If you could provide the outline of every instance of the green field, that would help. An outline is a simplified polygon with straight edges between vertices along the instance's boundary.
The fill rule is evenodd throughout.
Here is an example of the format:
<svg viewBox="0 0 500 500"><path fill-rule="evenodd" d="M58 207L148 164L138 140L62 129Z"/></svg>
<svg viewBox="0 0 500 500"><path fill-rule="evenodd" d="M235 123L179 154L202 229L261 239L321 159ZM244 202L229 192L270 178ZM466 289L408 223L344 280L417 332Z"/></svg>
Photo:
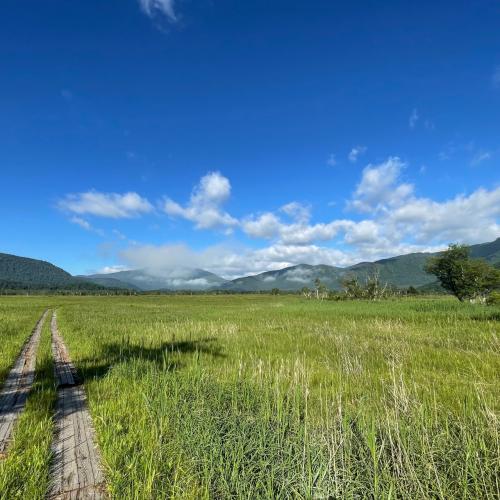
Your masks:
<svg viewBox="0 0 500 500"><path fill-rule="evenodd" d="M450 298L338 302L308 300L295 296L234 296L106 297L12 297L0 299L0 316L2 352L0 375L12 360L46 305L57 309L60 330L84 383L104 463L109 492L113 498L493 498L500 497L500 444L499 440L500 384L500 309L462 303ZM8 459L0 462L0 498L43 498L47 484L51 426L50 413L54 397L46 324L40 346L36 385L15 435L15 444ZM37 444L28 446L30 432L37 433Z"/></svg>

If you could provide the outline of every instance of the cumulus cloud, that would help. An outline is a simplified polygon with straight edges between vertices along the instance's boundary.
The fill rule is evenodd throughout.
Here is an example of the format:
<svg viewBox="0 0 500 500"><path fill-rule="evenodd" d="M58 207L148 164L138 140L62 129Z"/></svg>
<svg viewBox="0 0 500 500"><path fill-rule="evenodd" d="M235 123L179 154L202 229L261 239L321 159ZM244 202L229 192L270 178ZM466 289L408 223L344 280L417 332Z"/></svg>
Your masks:
<svg viewBox="0 0 500 500"><path fill-rule="evenodd" d="M355 163L361 155L365 153L367 149L365 146L364 146L359 145L352 148L348 155L348 159L351 163Z"/></svg>
<svg viewBox="0 0 500 500"><path fill-rule="evenodd" d="M311 207L302 204L297 202L290 202L280 208L280 211L284 213L298 223L308 223L311 217Z"/></svg>
<svg viewBox="0 0 500 500"><path fill-rule="evenodd" d="M213 272L227 279L283 268L302 263L314 265L323 264L344 267L362 261L371 261L396 255L417 252L434 252L444 249L449 242L477 243L497 238L500 234L500 225L496 222L500 216L500 187L492 190L479 189L468 195L459 195L443 203L410 195L403 204L390 207L373 218L360 221L342 220L302 226L300 236L289 237L287 232L297 233L297 227L293 228L277 219L272 222L277 227L276 240L259 249L218 245L197 252L186 245L135 245L122 252L121 259L130 267L149 267L157 270L165 268L199 267ZM311 242L316 240L328 242L333 235L342 235L344 244L349 246L342 249ZM318 228L334 228L327 238ZM258 233L267 239L270 232Z"/></svg>
<svg viewBox="0 0 500 500"><path fill-rule="evenodd" d="M435 241L447 242L456 241L471 243L483 242L497 238L500 233L500 225L496 222L500 214L500 187L489 191L482 188L475 191L469 195L459 195L445 202L438 202L424 198L412 198L404 205L397 208L388 216L389 227L404 228L405 236L411 236L417 243L426 244Z"/></svg>
<svg viewBox="0 0 500 500"><path fill-rule="evenodd" d="M419 114L417 109L415 108L414 108L411 113L409 119L409 127L412 129L414 129L419 119Z"/></svg>
<svg viewBox="0 0 500 500"><path fill-rule="evenodd" d="M243 221L242 228L246 234L254 238L272 239L279 235L282 225L281 219L272 213L268 212L256 217L249 218Z"/></svg>
<svg viewBox="0 0 500 500"><path fill-rule="evenodd" d="M362 212L375 212L390 207L399 205L405 201L413 192L413 185L406 183L398 183L402 171L406 165L399 157L389 157L386 161L380 164L376 165L369 164L363 171L361 180L356 189L350 205L355 209Z"/></svg>
<svg viewBox="0 0 500 500"><path fill-rule="evenodd" d="M348 243L352 245L372 244L376 245L380 238L379 224L371 220L364 220L358 223L353 223L348 226L348 231L346 231L345 240Z"/></svg>
<svg viewBox="0 0 500 500"><path fill-rule="evenodd" d="M411 252L441 250L450 242L476 243L496 239L500 234L500 186L490 190L483 188L438 201L418 196L413 185L403 179L405 164L399 157L389 157L383 163L366 165L347 205L357 213L350 219L331 218L324 221L314 221L310 205L293 201L274 210L250 215L238 220L225 211L223 206L231 197L231 183L220 172L210 172L202 177L192 192L187 203L181 204L168 198L163 200L162 208L168 215L189 220L199 229L241 230L248 237L266 242L260 249L243 246L216 245L200 250L194 250L185 244L147 245L129 243L129 247L120 253L119 263L127 268L147 268L172 280L187 280L190 276L174 276L171 271L192 268L206 269L227 278L279 269L301 263L330 265L344 267L360 261L373 260ZM59 205L73 216L71 221L88 230L94 230L83 214L115 218L136 216L153 210L149 202L135 193L117 194L91 191L67 196Z"/></svg>
<svg viewBox="0 0 500 500"><path fill-rule="evenodd" d="M116 218L133 218L152 211L154 209L147 199L143 198L135 192L129 192L124 194L110 193L103 193L96 191L82 192L84 193L69 194L57 203L60 209L80 215L87 214L101 217Z"/></svg>
<svg viewBox="0 0 500 500"><path fill-rule="evenodd" d="M179 217L194 222L197 229L206 229L220 227L224 227L228 229L238 225L238 221L222 209L222 206L229 197L231 192L231 186L228 179L218 172L211 172L201 178L199 183L194 189L191 195L189 202L184 206L168 198L163 201L163 211L172 217Z"/></svg>
<svg viewBox="0 0 500 500"><path fill-rule="evenodd" d="M292 202L281 207L279 211L287 216L289 220L285 221L279 216L271 212L266 212L257 216L252 216L243 220L241 226L242 230L250 237L266 239L270 240L274 239L284 244L299 245L306 245L316 241L325 241L330 240L336 236L340 230L350 225L351 221L341 220L337 220L327 223L310 224L311 214L310 207L301 204L297 202Z"/></svg>
<svg viewBox="0 0 500 500"><path fill-rule="evenodd" d="M174 22L178 20L175 10L174 5L175 4L174 0L139 0L139 3L144 13L150 17L154 17L157 13L163 15L167 18L172 22Z"/></svg>

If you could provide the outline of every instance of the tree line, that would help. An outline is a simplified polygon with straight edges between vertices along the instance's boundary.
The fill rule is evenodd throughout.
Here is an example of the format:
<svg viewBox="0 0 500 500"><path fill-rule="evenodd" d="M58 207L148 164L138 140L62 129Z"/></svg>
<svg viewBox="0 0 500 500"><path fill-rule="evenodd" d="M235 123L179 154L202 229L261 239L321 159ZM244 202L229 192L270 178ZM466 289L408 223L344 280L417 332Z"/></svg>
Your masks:
<svg viewBox="0 0 500 500"><path fill-rule="evenodd" d="M434 257L429 258L425 266L426 272L435 276L443 290L453 295L462 302L467 301L481 303L500 304L500 271L483 260L470 258L469 248L465 245L450 244L447 250ZM318 278L314 282L314 289L305 287L300 291L306 298L342 300L356 299L377 300L390 297L405 295L415 295L419 293L417 289L411 286L406 289L399 289L381 281L379 271L375 270L373 274L367 276L363 283L356 276L346 277L341 282L342 292L330 292Z"/></svg>

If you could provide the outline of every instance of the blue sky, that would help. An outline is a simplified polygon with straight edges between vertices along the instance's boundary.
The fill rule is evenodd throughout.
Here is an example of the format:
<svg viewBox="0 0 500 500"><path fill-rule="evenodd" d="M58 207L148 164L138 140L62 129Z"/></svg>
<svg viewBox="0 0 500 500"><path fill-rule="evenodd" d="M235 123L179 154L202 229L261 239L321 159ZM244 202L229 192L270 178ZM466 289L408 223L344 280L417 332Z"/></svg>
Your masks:
<svg viewBox="0 0 500 500"><path fill-rule="evenodd" d="M437 249L451 241L476 243L500 237L500 3L496 1L325 1L133 0L4 0L0 9L0 251L48 260L74 273L134 267L196 266L228 277L268 270L300 262L345 265L412 251Z"/></svg>

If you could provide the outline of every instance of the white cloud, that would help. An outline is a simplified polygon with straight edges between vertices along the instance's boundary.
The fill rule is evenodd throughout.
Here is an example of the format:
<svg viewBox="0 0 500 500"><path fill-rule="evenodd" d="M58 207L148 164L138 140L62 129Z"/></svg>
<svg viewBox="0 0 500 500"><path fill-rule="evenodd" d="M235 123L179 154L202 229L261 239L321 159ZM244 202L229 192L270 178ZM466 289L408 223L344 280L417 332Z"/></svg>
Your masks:
<svg viewBox="0 0 500 500"><path fill-rule="evenodd" d="M284 213L290 217L298 223L306 223L310 220L311 216L311 207L302 204L297 202L290 202L280 208L280 211Z"/></svg>
<svg viewBox="0 0 500 500"><path fill-rule="evenodd" d="M357 187L350 205L357 210L363 212L371 212L381 210L391 206L396 206L404 202L413 192L413 185L405 183L397 184L402 171L406 165L402 160L397 157L389 157L386 161L380 164L376 165L369 164L363 171L362 178Z"/></svg>
<svg viewBox="0 0 500 500"><path fill-rule="evenodd" d="M337 163L336 157L334 153L330 154L327 160L327 165L334 167Z"/></svg>
<svg viewBox="0 0 500 500"><path fill-rule="evenodd" d="M355 163L361 155L365 153L367 149L365 146L364 146L359 145L352 148L348 155L348 159L351 163Z"/></svg>
<svg viewBox="0 0 500 500"><path fill-rule="evenodd" d="M130 247L120 254L121 259L133 268L145 268L159 272L163 269L177 267L206 269L227 279L232 279L240 276L284 268L301 263L317 264L348 265L354 263L351 255L335 249L324 248L313 245L288 245L276 244L258 250L241 247L236 248L223 245L209 247L201 251L195 251L186 245L165 245L157 246L153 245L135 246Z"/></svg>
<svg viewBox="0 0 500 500"><path fill-rule="evenodd" d="M86 220L80 217L75 216L70 219L70 223L71 222L77 225L78 225L84 229L89 231L92 230L92 227L90 223Z"/></svg>
<svg viewBox="0 0 500 500"><path fill-rule="evenodd" d="M99 270L95 273L93 274L109 274L118 272L122 271L126 271L130 269L128 266L122 265L114 265L110 266L106 266Z"/></svg>
<svg viewBox="0 0 500 500"><path fill-rule="evenodd" d="M87 231L96 233L97 234L101 236L104 236L104 232L100 229L94 228L86 219L76 216L74 216L70 218L70 222L79 226Z"/></svg>
<svg viewBox="0 0 500 500"><path fill-rule="evenodd" d="M175 4L174 0L139 0L140 5L144 13L151 17L159 13L167 17L170 21L174 22L177 21L177 16L175 12L174 5Z"/></svg>
<svg viewBox="0 0 500 500"><path fill-rule="evenodd" d="M292 268L294 269L287 270L284 274L287 280L298 283L309 283L312 279L312 274L310 269L298 268Z"/></svg>
<svg viewBox="0 0 500 500"><path fill-rule="evenodd" d="M129 243L129 247L121 253L119 262L127 268L146 268L158 272L169 268L169 279L188 280L189 276L174 276L171 269L203 268L227 278L279 269L301 263L314 264L327 264L342 267L366 260L370 261L410 252L441 250L450 242L476 243L496 239L500 234L500 187L489 190L482 188L439 201L417 196L413 185L401 179L406 165L399 157L389 157L383 163L366 165L348 204L350 208L365 214L363 218L314 220L310 206L296 201L283 205L279 209L249 216L239 220L233 217L222 208L231 196L231 185L228 179L218 172L211 172L201 178L185 206L169 199L163 200L163 209L168 215L192 221L195 227L232 230L238 228L249 237L267 241L261 248L238 247L222 244L196 251L183 244L158 246ZM135 193L120 194L91 192L69 195L59 203L60 207L72 213L71 221L87 230L95 230L82 214L119 218L136 216L154 210L149 202ZM120 238L121 233L115 230L113 234Z"/></svg>
<svg viewBox="0 0 500 500"><path fill-rule="evenodd" d="M253 238L259 238L271 240L275 240L283 244L300 245L306 245L316 241L325 241L330 240L336 236L342 229L350 225L351 221L341 220L336 220L329 223L324 223L310 224L311 213L309 207L296 202L292 202L280 208L280 212L285 214L291 218L291 222L285 222L278 216L270 211L257 216L248 217L242 221L241 228L247 235Z"/></svg>
<svg viewBox="0 0 500 500"><path fill-rule="evenodd" d="M412 129L414 129L419 119L418 109L414 108L411 113L409 119L409 127Z"/></svg>
<svg viewBox="0 0 500 500"><path fill-rule="evenodd" d="M496 239L500 233L500 225L496 222L500 216L500 187L489 191L481 188L468 195L459 195L452 199L444 202L438 202L424 198L412 198L388 215L387 222L389 227L403 229L405 237L410 237L418 243L423 244L429 244L434 241L439 242L447 242L458 241L468 243L476 243Z"/></svg>
<svg viewBox="0 0 500 500"><path fill-rule="evenodd" d="M468 195L460 195L443 202L408 195L403 204L391 206L368 219L357 222L349 220L338 220L310 225L285 224L277 218L272 222L276 233L262 231L256 236L268 239L275 237L277 241L258 249L222 245L212 246L200 251L194 251L186 245L135 245L122 252L121 259L130 267L155 269L193 267L206 269L228 279L283 268L302 263L314 265L323 264L344 267L362 261L372 261L397 255L415 252L432 252L444 249L449 242L477 243L495 239L500 235L500 225L496 222L500 216L500 187L492 190L479 189ZM350 247L343 249L317 245L311 241L329 241L337 234L342 234L344 243ZM398 184L393 181L394 189L398 190Z"/></svg>
<svg viewBox="0 0 500 500"><path fill-rule="evenodd" d="M476 166L485 161L491 159L491 153L487 151L478 151L473 157L470 162L471 166Z"/></svg>
<svg viewBox="0 0 500 500"><path fill-rule="evenodd" d="M163 210L169 215L173 217L180 217L191 221L195 223L195 227L199 229L206 229L220 227L225 227L228 229L238 225L238 221L226 212L222 210L221 206L229 197L231 192L231 188L229 180L218 172L210 172L202 178L191 194L190 201L186 206L182 206L178 203L168 198L163 201Z"/></svg>
<svg viewBox="0 0 500 500"><path fill-rule="evenodd" d="M129 192L124 194L110 193L103 193L95 191L89 191L83 193L69 194L63 199L58 202L58 207L63 210L80 215L87 214L101 217L118 218L129 218L136 217L142 214L151 212L154 209L147 199L143 198L134 192Z"/></svg>
<svg viewBox="0 0 500 500"><path fill-rule="evenodd" d="M250 218L244 221L243 220L242 228L246 234L254 238L258 238L271 239L276 237L280 232L282 225L281 220L275 215L273 213L267 212L256 218Z"/></svg>
<svg viewBox="0 0 500 500"><path fill-rule="evenodd" d="M352 224L347 232L346 231L345 240L346 242L352 245L365 244L372 244L376 245L380 239L379 228L378 224L371 220L365 220L356 224Z"/></svg>

